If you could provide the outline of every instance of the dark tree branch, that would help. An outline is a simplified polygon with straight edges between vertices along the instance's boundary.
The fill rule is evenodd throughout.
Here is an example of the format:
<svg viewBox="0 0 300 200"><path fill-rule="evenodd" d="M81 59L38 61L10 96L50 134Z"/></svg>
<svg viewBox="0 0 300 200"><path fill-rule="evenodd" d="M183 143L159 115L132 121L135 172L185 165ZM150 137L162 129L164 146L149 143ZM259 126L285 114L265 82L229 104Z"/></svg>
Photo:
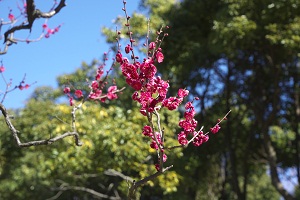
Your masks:
<svg viewBox="0 0 300 200"><path fill-rule="evenodd" d="M22 143L18 135L20 133L14 126L11 121L11 117L8 113L5 107L0 103L0 109L5 119L5 121L13 136L16 141L16 142L19 147L26 147L42 145L48 145L53 143L66 137L73 136L74 136L75 140L75 144L78 146L82 146L82 144L80 140L79 139L79 134L75 131L67 132L59 136L57 136L53 138L42 140L26 142L27 143ZM73 112L76 112L74 111L80 107L74 107L73 111L72 114L73 122L75 119L75 115Z"/></svg>
<svg viewBox="0 0 300 200"><path fill-rule="evenodd" d="M26 6L27 20L27 25L24 21L21 25L15 26L11 28L4 33L4 42L5 46L3 51L0 51L0 55L6 53L8 49L8 46L12 45L13 43L17 43L14 38L13 36L14 32L21 30L30 29L30 31L35 20L39 18L50 18L59 13L62 8L66 6L65 0L61 0L59 4L56 7L56 8L48 12L42 12L38 9L36 9L35 5L34 0L26 0L27 8Z"/></svg>
<svg viewBox="0 0 300 200"><path fill-rule="evenodd" d="M128 200L136 199L134 197L134 195L135 193L137 188L149 181L154 179L168 170L174 166L172 165L170 166L165 168L141 180L136 182L134 180L129 190L128 196Z"/></svg>
<svg viewBox="0 0 300 200"><path fill-rule="evenodd" d="M295 199L283 186L279 178L279 176L277 168L277 157L276 152L273 146L272 147L270 136L269 137L268 133L264 132L263 137L264 135L264 146L267 153L267 157L269 166L270 168L270 172L272 184L275 188L282 196L285 200L295 200Z"/></svg>

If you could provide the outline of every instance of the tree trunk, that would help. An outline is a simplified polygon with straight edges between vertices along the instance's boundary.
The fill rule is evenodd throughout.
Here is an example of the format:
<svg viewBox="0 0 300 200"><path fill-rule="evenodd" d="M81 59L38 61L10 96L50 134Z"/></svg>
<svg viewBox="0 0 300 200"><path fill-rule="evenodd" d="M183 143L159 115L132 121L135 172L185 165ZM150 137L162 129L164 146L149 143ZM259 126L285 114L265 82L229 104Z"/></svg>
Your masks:
<svg viewBox="0 0 300 200"><path fill-rule="evenodd" d="M277 164L276 162L277 158L275 150L272 145L270 137L267 131L264 131L263 137L264 141L264 147L267 154L267 159L269 164L270 170L271 179L272 183L275 188L282 196L285 200L296 200L292 195L287 192L280 181L277 169Z"/></svg>

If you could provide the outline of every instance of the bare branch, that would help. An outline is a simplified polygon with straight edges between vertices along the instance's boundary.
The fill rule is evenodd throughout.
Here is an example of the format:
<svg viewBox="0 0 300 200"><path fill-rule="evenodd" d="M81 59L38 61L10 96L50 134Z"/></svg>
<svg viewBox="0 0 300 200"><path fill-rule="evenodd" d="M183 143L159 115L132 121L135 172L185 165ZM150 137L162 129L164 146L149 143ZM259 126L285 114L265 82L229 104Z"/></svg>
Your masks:
<svg viewBox="0 0 300 200"><path fill-rule="evenodd" d="M105 171L104 174L107 175L112 176L116 176L121 177L121 178L130 182L133 183L134 181L132 178L123 174L122 173L112 169L109 169Z"/></svg>
<svg viewBox="0 0 300 200"><path fill-rule="evenodd" d="M149 181L154 179L168 170L174 166L172 165L170 166L165 168L141 180L136 182L134 180L129 190L128 196L128 200L134 199L134 195L136 191L137 188L142 185Z"/></svg>
<svg viewBox="0 0 300 200"><path fill-rule="evenodd" d="M63 182L60 187L56 188L51 189L59 192L54 196L50 198L46 199L49 200L54 200L58 198L64 191L72 190L86 192L91 194L98 198L103 198L113 200L121 200L121 198L117 196L116 197L107 195L105 194L100 193L92 189L84 187L74 186L69 186L67 183Z"/></svg>
<svg viewBox="0 0 300 200"><path fill-rule="evenodd" d="M27 143L22 143L18 135L20 133L14 126L11 121L11 117L12 118L8 113L5 107L0 102L0 109L5 119L5 121L13 136L16 141L17 145L20 147L26 147L42 145L48 145L53 143L66 137L73 136L74 136L76 146L82 146L82 144L80 140L79 139L79 134L75 131L67 132L59 136L57 136L53 138L42 140L26 142ZM73 112L72 115L73 117ZM74 116L75 118L75 113Z"/></svg>

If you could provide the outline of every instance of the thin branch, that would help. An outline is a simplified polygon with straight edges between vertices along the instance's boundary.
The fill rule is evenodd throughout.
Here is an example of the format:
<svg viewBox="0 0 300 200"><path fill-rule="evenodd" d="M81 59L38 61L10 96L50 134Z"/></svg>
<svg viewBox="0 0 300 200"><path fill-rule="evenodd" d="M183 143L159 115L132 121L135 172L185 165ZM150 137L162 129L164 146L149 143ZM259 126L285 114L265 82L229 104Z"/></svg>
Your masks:
<svg viewBox="0 0 300 200"><path fill-rule="evenodd" d="M122 87L124 88L118 89L112 92L113 94L121 92L126 89L126 87ZM107 97L107 93L106 95L103 95L97 98L95 98L95 100L99 100Z"/></svg>
<svg viewBox="0 0 300 200"><path fill-rule="evenodd" d="M17 26L14 26L8 30L4 33L4 42L5 46L3 51L0 51L0 55L3 54L7 53L8 47L9 46L15 43L17 43L13 36L13 34L17 31L28 29L31 31L34 21L39 18L50 18L59 13L62 8L66 6L65 0L61 0L59 4L58 4L56 8L48 12L43 12L38 9L36 9L35 5L34 0L26 0L27 8L26 7L27 17L27 24L23 23Z"/></svg>
<svg viewBox="0 0 300 200"><path fill-rule="evenodd" d="M67 183L63 182L60 187L56 188L51 189L59 192L54 196L50 198L46 199L49 200L54 200L58 198L64 191L71 190L86 192L91 194L95 196L95 197L108 199L113 200L121 200L121 198L117 196L118 197L111 196L104 194L98 192L92 189L84 187L74 186L69 186Z"/></svg>
<svg viewBox="0 0 300 200"><path fill-rule="evenodd" d="M135 41L132 36L132 33L130 27L130 21L129 23L130 17L127 12L126 6L126 2L127 1L123 0L123 4L124 6L122 10L124 11L126 19L126 23L125 25L127 28L127 33L129 37L130 41L130 45L132 49L131 50L131 58L132 58L134 63L136 63L136 61L137 57L135 56L133 48L134 46L133 44Z"/></svg>
<svg viewBox="0 0 300 200"><path fill-rule="evenodd" d="M156 143L157 144L160 151L164 151L162 150L163 148L160 143L159 143L154 130L155 130L154 127L154 125L152 119L152 113L148 112L147 113L147 119L150 124L151 127L153 131L153 136Z"/></svg>
<svg viewBox="0 0 300 200"><path fill-rule="evenodd" d="M177 148L184 148L188 146L200 133L203 129L204 128L203 125L196 135L194 135L192 139L188 141L189 142L185 145L179 145L166 148L165 149L169 150ZM214 127L218 125L223 121L226 120L227 116L230 114L231 110L229 110L220 121L217 122ZM203 135L207 135L210 133L208 132L207 132Z"/></svg>
<svg viewBox="0 0 300 200"><path fill-rule="evenodd" d="M61 135L57 136L53 138L42 140L32 141L24 143L21 142L19 137L18 134L20 133L14 126L11 121L12 116L9 115L5 107L0 102L0 109L5 119L5 121L13 136L16 141L16 142L19 147L26 147L42 145L48 145L53 143L66 137L73 136L74 136L76 146L82 146L82 142L79 139L79 134L76 132L75 131L67 132ZM75 114L74 113L74 118L72 122L73 122L75 118ZM73 112L72 115L73 117Z"/></svg>
<svg viewBox="0 0 300 200"><path fill-rule="evenodd" d="M128 196L128 200L134 199L133 197L135 193L137 188L142 185L149 181L154 179L168 170L174 166L172 165L168 167L163 169L160 171L156 172L156 173L149 176L141 180L136 182L134 181L131 186L129 190Z"/></svg>
<svg viewBox="0 0 300 200"><path fill-rule="evenodd" d="M65 186L62 190L64 191L69 190L73 190L86 192L91 194L95 196L100 198L104 198L114 200L118 200L122 199L119 197L115 197L103 194L96 191L92 189L84 187L74 186Z"/></svg>
<svg viewBox="0 0 300 200"><path fill-rule="evenodd" d="M183 145L179 145L166 148L168 150L174 149L177 148L185 148L192 142L193 142L194 139L200 134L204 127L203 125L198 132L196 132L198 133L194 135L193 138L190 139L187 144Z"/></svg>
<svg viewBox="0 0 300 200"><path fill-rule="evenodd" d="M163 149L164 141L164 136L162 128L161 130L160 116L156 109L154 109L154 114L156 115L157 119L157 124L159 133L160 133L162 145L162 149ZM159 166L160 171L163 170L163 152L161 149L159 152L159 162L160 168Z"/></svg>
<svg viewBox="0 0 300 200"><path fill-rule="evenodd" d="M104 172L105 175L113 176L117 176L132 183L135 181L130 177L123 174L122 173L112 169L109 169L105 171Z"/></svg>

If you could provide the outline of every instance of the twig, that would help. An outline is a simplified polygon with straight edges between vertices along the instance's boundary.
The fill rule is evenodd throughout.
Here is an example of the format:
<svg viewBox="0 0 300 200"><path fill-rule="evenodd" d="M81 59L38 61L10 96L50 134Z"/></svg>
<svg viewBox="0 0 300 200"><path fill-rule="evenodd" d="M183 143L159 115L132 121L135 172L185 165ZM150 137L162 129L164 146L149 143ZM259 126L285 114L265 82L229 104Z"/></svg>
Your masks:
<svg viewBox="0 0 300 200"><path fill-rule="evenodd" d="M104 172L105 175L113 176L117 176L132 183L135 181L130 177L123 174L122 173L112 169L109 169L105 171Z"/></svg>
<svg viewBox="0 0 300 200"><path fill-rule="evenodd" d="M174 149L177 148L184 148L188 146L200 133L203 129L204 128L203 125L196 135L194 135L192 139L188 141L189 142L185 145L179 145L166 148L168 150ZM231 110L229 110L220 121L217 122L214 127L217 125L218 125L227 118L228 115L230 114ZM207 132L203 135L207 135L210 133L208 132Z"/></svg>
<svg viewBox="0 0 300 200"><path fill-rule="evenodd" d="M161 128L160 120L160 116L156 109L154 109L154 114L155 114L157 118L157 122L158 130L161 136L161 140L162 144L165 144L164 143L164 137L163 130ZM163 168L163 145L162 146L162 148L160 148L159 155L159 160L160 158L159 163L160 167L159 168L160 172Z"/></svg>
<svg viewBox="0 0 300 200"><path fill-rule="evenodd" d="M115 197L100 193L92 189L84 187L74 186L70 186L66 183L62 183L60 187L56 188L51 189L59 192L54 196L50 198L46 199L49 200L54 200L58 198L64 191L70 190L81 191L89 193L99 198L103 198L113 200L121 200L121 198L119 197Z"/></svg>
<svg viewBox="0 0 300 200"><path fill-rule="evenodd" d="M61 0L57 6L57 7L53 9L48 12L43 12L38 9L36 9L34 0L26 0L27 10L27 24L23 23L17 26L14 26L8 30L4 33L4 42L5 46L3 51L0 51L0 55L5 54L7 53L8 47L9 46L17 42L13 36L16 31L18 31L28 29L31 31L34 21L39 18L50 18L59 13L62 8L66 6L65 0Z"/></svg>
<svg viewBox="0 0 300 200"><path fill-rule="evenodd" d="M149 176L141 180L136 182L134 181L131 186L129 190L128 196L128 200L134 199L133 198L133 197L135 193L137 188L142 185L149 181L154 179L168 170L174 166L172 165L168 167L163 169L160 171L156 172L156 173Z"/></svg>
<svg viewBox="0 0 300 200"><path fill-rule="evenodd" d="M12 118L8 113L5 107L0 102L0 109L5 119L5 121L13 136L16 141L17 145L20 147L26 147L42 145L48 145L53 143L66 137L73 136L74 136L75 140L75 144L78 146L82 146L82 142L79 139L79 134L76 132L75 131L67 132L59 136L57 136L53 138L42 140L33 141L22 143L18 135L20 132L15 128L10 119ZM74 117L72 121L72 123L74 122L75 118L75 114L74 112ZM72 112L72 116L73 118L73 114Z"/></svg>

